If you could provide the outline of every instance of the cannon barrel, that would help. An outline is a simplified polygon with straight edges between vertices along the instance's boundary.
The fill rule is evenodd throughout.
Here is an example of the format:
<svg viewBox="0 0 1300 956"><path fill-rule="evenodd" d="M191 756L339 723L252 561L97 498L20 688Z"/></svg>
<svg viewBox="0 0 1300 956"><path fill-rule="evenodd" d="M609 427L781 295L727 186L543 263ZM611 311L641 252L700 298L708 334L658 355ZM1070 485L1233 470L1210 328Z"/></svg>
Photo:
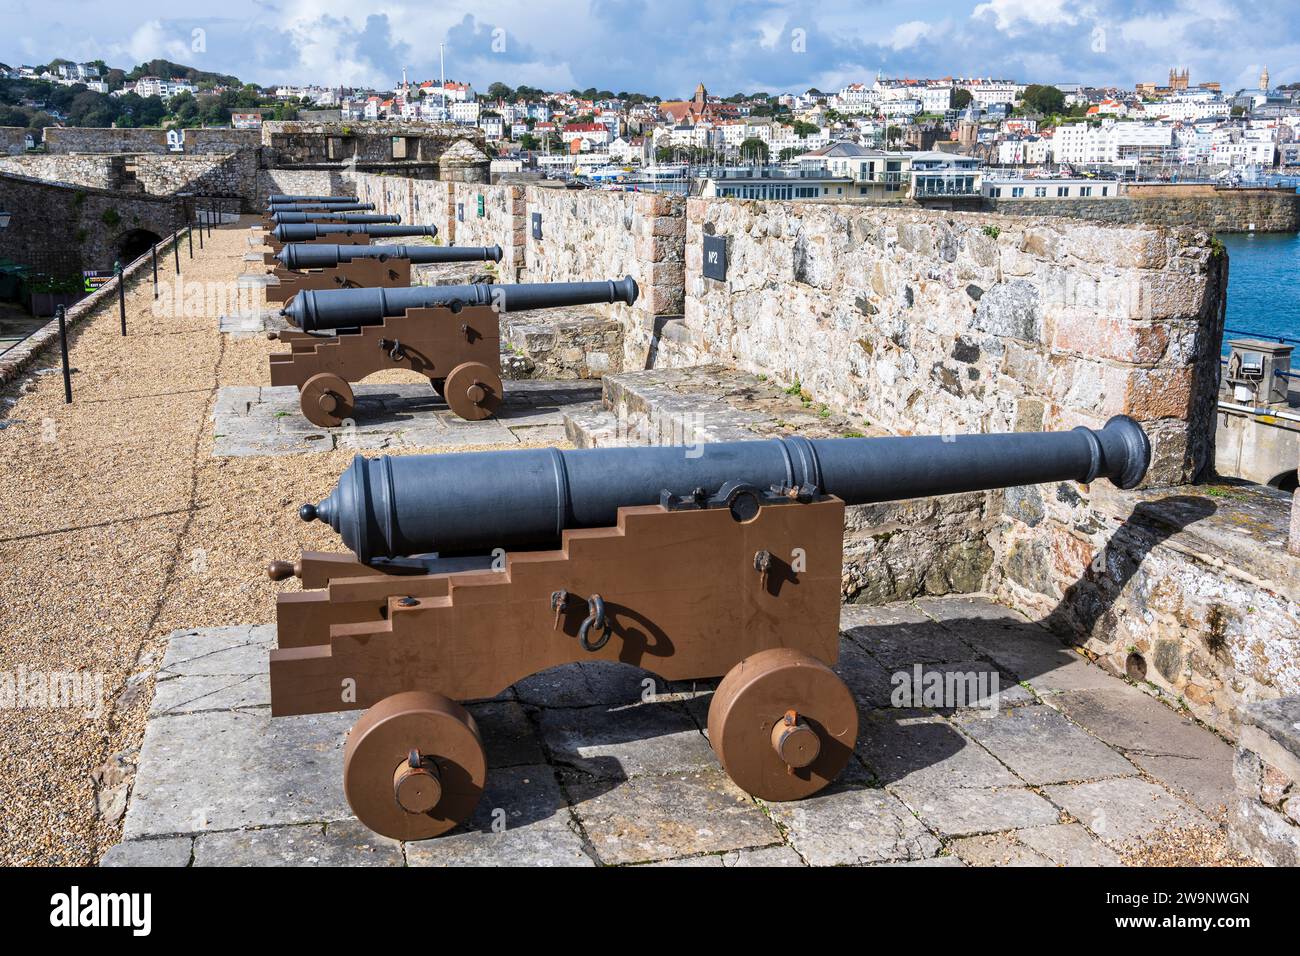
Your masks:
<svg viewBox="0 0 1300 956"><path fill-rule="evenodd" d="M346 212L373 211L376 206L372 203L348 203L344 204L322 203L301 203L299 204L272 204L267 207L267 213L271 215L287 212L329 212L333 213Z"/></svg>
<svg viewBox="0 0 1300 956"><path fill-rule="evenodd" d="M331 224L291 223L276 226L272 231L274 238L282 243L306 241L336 234L358 234L385 237L410 236L436 236L438 227L431 225L354 224L344 223Z"/></svg>
<svg viewBox="0 0 1300 956"><path fill-rule="evenodd" d="M295 224L319 222L330 222L356 224L401 223L401 215L386 215L367 213L319 212L277 212L272 214L272 221L277 225L289 223Z"/></svg>
<svg viewBox="0 0 1300 956"><path fill-rule="evenodd" d="M463 306L492 305L502 313L579 305L617 302L633 304L639 291L634 280L628 276L621 280L569 283L478 284L300 291L281 312L304 332L381 324L385 318L402 315L409 309L445 306L457 310Z"/></svg>
<svg viewBox="0 0 1300 956"><path fill-rule="evenodd" d="M302 195L280 194L270 194L267 199L268 204L293 203L311 202L316 203L354 203L358 202L358 197L354 196Z"/></svg>
<svg viewBox="0 0 1300 956"><path fill-rule="evenodd" d="M615 525L619 507L656 504L664 491L676 496L713 495L734 481L760 489L800 487L839 498L851 505L1067 480L1089 482L1103 477L1122 488L1134 488L1145 475L1151 456L1149 440L1137 421L1117 415L1098 431L1080 427L1066 432L982 434L959 436L810 439L796 437L703 444L689 452L684 446L614 447L573 450L546 449L367 458L357 456L326 500L300 508L302 519L327 522L361 561L436 553L440 555L486 554L496 549L555 549L564 530Z"/></svg>
<svg viewBox="0 0 1300 956"><path fill-rule="evenodd" d="M431 263L501 261L503 251L499 245L487 247L414 245L367 245L369 246L289 243L275 255L285 268L300 269L330 267L359 258L404 259L414 263Z"/></svg>

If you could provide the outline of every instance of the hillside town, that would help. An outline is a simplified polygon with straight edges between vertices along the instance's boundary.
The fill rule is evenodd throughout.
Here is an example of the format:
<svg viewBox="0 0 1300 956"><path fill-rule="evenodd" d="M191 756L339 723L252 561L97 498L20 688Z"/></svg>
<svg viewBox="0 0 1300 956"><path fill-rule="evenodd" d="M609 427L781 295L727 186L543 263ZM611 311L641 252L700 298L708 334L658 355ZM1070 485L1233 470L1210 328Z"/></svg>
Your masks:
<svg viewBox="0 0 1300 956"><path fill-rule="evenodd" d="M490 149L494 178L508 173L563 180L572 186L756 199L917 200L1102 198L1118 195L1128 182L1211 182L1228 185L1276 183L1300 174L1300 83L1274 88L1265 66L1254 89L1230 89L1175 67L1163 78L1121 89L1064 82L1045 84L987 77L877 78L826 91L718 95L699 83L686 99L593 89L550 92L497 82L480 91L468 82L407 78L385 90L283 85L264 88L154 60L128 73L102 64L58 61L46 67L0 65L0 77L29 90L66 88L85 113L87 93L118 103L118 117L111 125L132 125L135 113L174 126L222 125L256 130L266 118L330 122L400 121L477 128ZM13 106L42 112L48 125L110 125L76 121L51 103L31 96ZM142 71L161 65L174 67L179 75L153 75ZM28 147L40 150L40 130L33 128Z"/></svg>

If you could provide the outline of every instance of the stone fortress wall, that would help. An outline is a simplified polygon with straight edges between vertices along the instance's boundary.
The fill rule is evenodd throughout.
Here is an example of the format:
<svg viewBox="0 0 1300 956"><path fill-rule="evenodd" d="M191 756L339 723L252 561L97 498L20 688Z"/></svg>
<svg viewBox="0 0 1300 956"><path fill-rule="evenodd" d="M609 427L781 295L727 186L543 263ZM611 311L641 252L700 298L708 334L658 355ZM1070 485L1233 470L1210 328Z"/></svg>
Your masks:
<svg viewBox="0 0 1300 956"><path fill-rule="evenodd" d="M1192 224L1213 233L1252 232L1300 232L1300 196L1293 190L1281 188L1221 188L1206 184L1128 184L1122 196L1101 198L1029 199L987 198L983 205L990 211L1007 215L1062 216L1115 224L1151 224L1175 227Z"/></svg>

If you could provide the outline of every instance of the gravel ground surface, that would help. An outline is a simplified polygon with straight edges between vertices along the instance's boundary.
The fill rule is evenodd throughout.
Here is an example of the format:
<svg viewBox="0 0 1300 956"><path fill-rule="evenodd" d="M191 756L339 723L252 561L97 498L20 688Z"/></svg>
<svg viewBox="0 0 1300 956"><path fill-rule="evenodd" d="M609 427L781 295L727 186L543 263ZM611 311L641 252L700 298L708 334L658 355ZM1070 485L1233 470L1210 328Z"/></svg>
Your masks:
<svg viewBox="0 0 1300 956"><path fill-rule="evenodd" d="M222 385L269 384L266 354L283 346L257 338L231 340L217 331L218 314L155 315L149 273L127 291L128 337L121 338L115 300L77 328L72 340L74 404L64 405L57 349L40 355L29 374L0 397L0 620L0 678L29 689L55 672L87 675L72 706L0 708L0 864L90 864L119 839L123 773L129 775L142 734L163 638L178 627L271 622L278 590L263 573L268 558L294 558L302 548L338 549L337 537L323 524L305 525L294 516L296 505L327 493L352 456L348 451L254 459L212 458L211 404ZM230 284L245 270L261 272L259 264L243 262L252 216L217 230L191 261L182 247L182 280ZM175 281L171 255L160 257L160 280Z"/></svg>

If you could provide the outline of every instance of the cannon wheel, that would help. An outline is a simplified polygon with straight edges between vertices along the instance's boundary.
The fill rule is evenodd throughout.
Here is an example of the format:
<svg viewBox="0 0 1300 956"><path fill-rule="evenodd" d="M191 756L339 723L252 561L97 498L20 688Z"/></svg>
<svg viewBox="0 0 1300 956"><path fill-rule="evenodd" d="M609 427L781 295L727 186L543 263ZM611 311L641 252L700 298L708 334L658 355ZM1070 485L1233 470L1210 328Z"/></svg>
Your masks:
<svg viewBox="0 0 1300 956"><path fill-rule="evenodd" d="M766 801L798 800L819 791L837 777L851 756L857 738L858 718L855 700L844 682L823 662L792 648L773 648L756 653L733 666L714 693L707 718L710 743L731 780L747 792Z"/></svg>
<svg viewBox="0 0 1300 956"><path fill-rule="evenodd" d="M338 427L344 420L352 417L355 405L354 395L349 383L335 374L322 372L312 375L303 385L300 395L301 408L305 417L314 424L323 427Z"/></svg>
<svg viewBox="0 0 1300 956"><path fill-rule="evenodd" d="M478 362L464 362L452 369L445 381L443 395L451 410L462 419L474 421L485 419L496 412L502 402L502 385L499 376L487 366Z"/></svg>
<svg viewBox="0 0 1300 956"><path fill-rule="evenodd" d="M478 728L472 716L457 703L438 693L411 691L391 695L367 710L349 734L344 755L344 793L353 811L362 824L383 835L400 841L436 837L468 819L481 797L486 777L486 758Z"/></svg>

